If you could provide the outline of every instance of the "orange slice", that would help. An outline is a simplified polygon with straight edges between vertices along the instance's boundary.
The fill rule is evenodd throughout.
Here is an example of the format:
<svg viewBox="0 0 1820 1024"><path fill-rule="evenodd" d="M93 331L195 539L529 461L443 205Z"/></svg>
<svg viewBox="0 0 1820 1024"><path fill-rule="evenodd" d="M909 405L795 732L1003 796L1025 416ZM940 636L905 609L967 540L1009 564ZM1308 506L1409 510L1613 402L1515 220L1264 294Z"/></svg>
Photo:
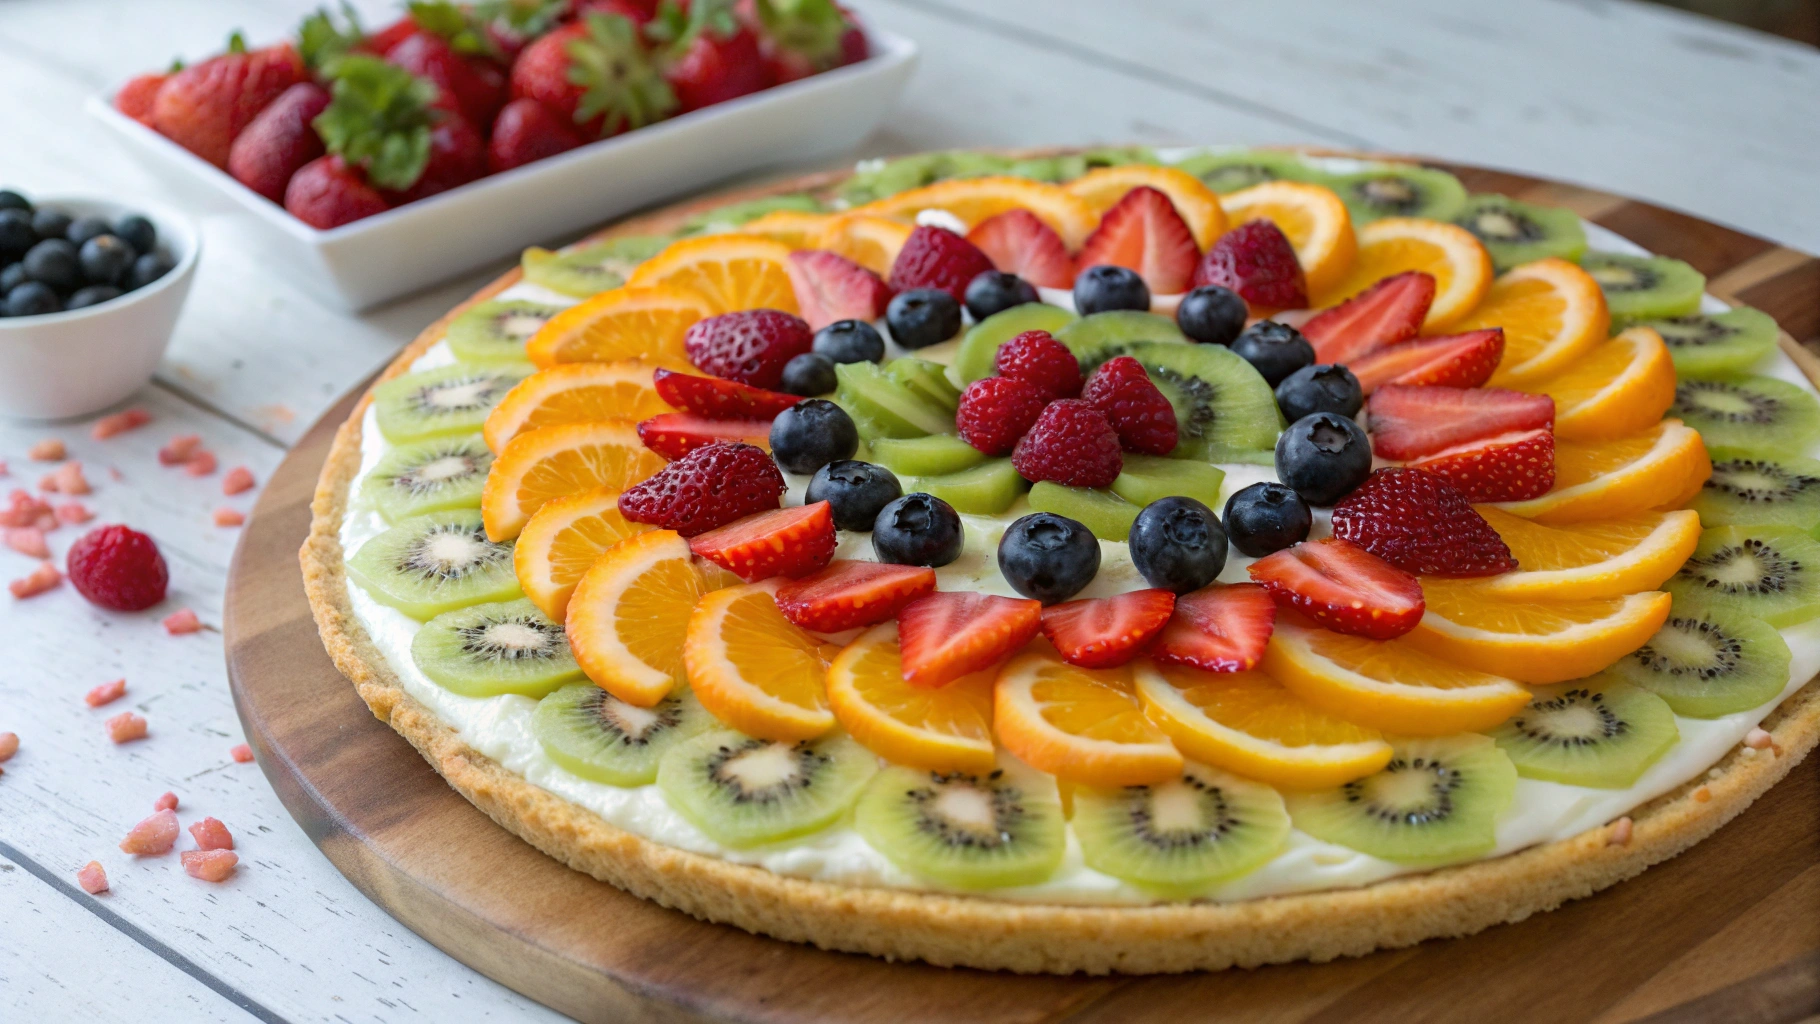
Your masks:
<svg viewBox="0 0 1820 1024"><path fill-rule="evenodd" d="M1554 432L1557 440L1593 441L1612 439L1643 432L1656 423L1673 404L1676 387L1676 373L1666 344L1653 328L1637 326L1595 346L1556 375L1523 386L1521 390L1550 395L1556 402Z"/></svg>
<svg viewBox="0 0 1820 1024"><path fill-rule="evenodd" d="M827 674L827 697L836 718L855 740L892 763L933 771L989 773L996 764L991 730L994 669L969 675L938 689L911 686L903 680L896 624L889 621L866 630L835 658Z"/></svg>
<svg viewBox="0 0 1820 1024"><path fill-rule="evenodd" d="M1012 176L987 176L942 181L907 191L857 207L856 212L912 223L918 212L927 209L943 209L957 218L969 229L987 218L1014 208L1026 209L1053 228L1071 251L1077 250L1098 223L1098 213L1085 201L1060 186Z"/></svg>
<svg viewBox="0 0 1820 1024"><path fill-rule="evenodd" d="M1476 508L1507 545L1519 565L1515 571L1481 580L1480 587L1485 594L1521 599L1567 599L1610 598L1657 588L1675 573L1696 548L1702 530L1697 512L1641 512L1629 516L1554 527L1528 520L1487 505Z"/></svg>
<svg viewBox="0 0 1820 1024"><path fill-rule="evenodd" d="M1279 618L1262 661L1267 673L1316 707L1359 724L1402 735L1440 735L1491 728L1522 709L1530 700L1529 692L1510 678L1453 664L1411 646L1407 638L1380 641L1326 631L1288 616Z"/></svg>
<svg viewBox="0 0 1820 1024"><path fill-rule="evenodd" d="M1136 690L1149 717L1168 734L1185 756L1259 780L1293 788L1328 788L1369 775L1386 765L1392 749L1377 732L1323 712L1261 672L1210 673L1180 665L1155 666L1146 658L1135 665Z"/></svg>
<svg viewBox="0 0 1820 1024"><path fill-rule="evenodd" d="M828 224L814 247L834 252L872 271L881 277L888 277L892 266L913 229L912 225L886 217L851 213L836 217Z"/></svg>
<svg viewBox="0 0 1820 1024"><path fill-rule="evenodd" d="M608 551L583 575L568 604L565 626L571 648L587 677L617 698L640 707L652 707L684 680L683 647L690 616L707 584L694 566L688 542L672 530L639 533Z"/></svg>
<svg viewBox="0 0 1820 1024"><path fill-rule="evenodd" d="M1423 325L1424 333L1463 330L1457 322L1481 303L1493 281L1492 261L1481 242L1471 233L1455 225L1424 219L1391 217L1372 222L1357 231L1357 257L1345 278L1323 293L1310 288L1312 303L1317 309L1333 305L1360 292L1388 276L1410 270L1424 271L1436 278L1437 291Z"/></svg>
<svg viewBox="0 0 1820 1024"><path fill-rule="evenodd" d="M825 680L835 649L787 621L773 599L780 579L716 590L703 597L690 616L681 653L690 687L705 708L726 725L752 736L775 740L801 740L816 737L835 726L835 717L829 709Z"/></svg>
<svg viewBox="0 0 1820 1024"><path fill-rule="evenodd" d="M527 359L541 368L563 363L600 362L636 359L682 369L690 367L683 346L683 336L693 323L717 311L705 298L691 291L675 287L623 287L602 292L557 314L527 341Z"/></svg>
<svg viewBox="0 0 1820 1024"><path fill-rule="evenodd" d="M600 556L626 538L653 529L650 525L628 521L617 511L618 489L599 488L547 502L528 520L514 547L514 567L523 592L538 608L555 621L563 621L575 586Z"/></svg>
<svg viewBox="0 0 1820 1024"><path fill-rule="evenodd" d="M737 229L738 233L759 236L779 242L792 249L815 248L835 215L795 210L775 210L746 223Z"/></svg>
<svg viewBox="0 0 1820 1024"><path fill-rule="evenodd" d="M1612 598L1547 601L1527 601L1487 594L1473 580L1423 579L1426 611L1417 628L1406 637L1407 643L1451 662L1486 672L1501 672L1526 683L1545 684L1577 679L1602 670L1644 644L1667 619L1671 603L1669 594L1651 591Z"/></svg>
<svg viewBox="0 0 1820 1024"><path fill-rule="evenodd" d="M686 289L702 296L715 314L765 308L796 314L799 307L786 269L790 246L772 239L748 234L731 233L676 241L634 271L627 284L633 288L666 285Z"/></svg>
<svg viewBox="0 0 1820 1024"><path fill-rule="evenodd" d="M525 431L569 423L618 420L634 422L674 410L658 396L653 384L653 366L636 360L614 362L561 364L536 372L511 389L484 421L483 435L490 450L497 453L512 439Z"/></svg>
<svg viewBox="0 0 1820 1024"><path fill-rule="evenodd" d="M1668 419L1646 432L1610 441L1584 442L1557 442L1555 450L1555 483L1549 492L1528 501L1499 503L1496 507L1509 513L1552 525L1618 518L1651 509L1672 507L1689 499L1711 474L1711 463L1699 433L1675 419Z"/></svg>
<svg viewBox="0 0 1820 1024"><path fill-rule="evenodd" d="M1220 197L1195 176L1177 168L1143 164L1129 164L1095 169L1066 184L1066 191L1086 201L1098 218L1134 188L1147 185L1164 193L1188 226L1197 244L1203 251L1227 229L1227 219Z"/></svg>
<svg viewBox="0 0 1820 1024"><path fill-rule="evenodd" d="M1134 691L1130 666L1095 671L1068 665L1050 650L1031 650L1014 658L1001 669L994 690L994 727L1000 742L1023 762L1068 782L1102 788L1157 783L1180 776L1185 762L1166 734L1147 718Z"/></svg>
<svg viewBox="0 0 1820 1024"><path fill-rule="evenodd" d="M1498 369L1489 382L1489 386L1514 387L1551 377L1568 369L1609 336L1610 319L1605 297L1597 282L1577 265L1558 258L1547 258L1513 268L1496 279L1477 306L1449 329L1460 332L1497 326L1504 330L1505 350Z"/></svg>
<svg viewBox="0 0 1820 1024"><path fill-rule="evenodd" d="M1290 241L1301 264L1310 296L1328 293L1345 280L1357 261L1358 243L1348 209L1331 189L1308 183L1279 180L1267 182L1234 192L1220 198L1228 219L1233 225L1261 219L1273 221Z"/></svg>
<svg viewBox="0 0 1820 1024"><path fill-rule="evenodd" d="M633 425L621 422L591 422L547 427L519 434L501 450L488 474L482 497L483 521L490 539L497 542L518 536L530 517L550 500L601 487L622 491L654 474L666 464L664 460L642 444Z"/></svg>

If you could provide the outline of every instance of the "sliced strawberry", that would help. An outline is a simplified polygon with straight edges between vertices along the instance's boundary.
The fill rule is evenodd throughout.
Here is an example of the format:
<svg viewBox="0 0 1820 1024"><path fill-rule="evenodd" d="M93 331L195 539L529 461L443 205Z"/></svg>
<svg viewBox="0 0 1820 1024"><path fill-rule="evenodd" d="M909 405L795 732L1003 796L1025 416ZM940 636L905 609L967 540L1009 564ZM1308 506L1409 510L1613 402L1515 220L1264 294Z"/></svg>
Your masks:
<svg viewBox="0 0 1820 1024"><path fill-rule="evenodd" d="M1149 651L1155 661L1185 665L1213 672L1248 671L1260 662L1274 627L1276 604L1264 588L1256 584L1212 585L1177 598L1173 616Z"/></svg>
<svg viewBox="0 0 1820 1024"><path fill-rule="evenodd" d="M803 318L814 331L840 320L855 319L870 322L883 317L893 292L879 276L866 268L833 252L809 249L793 251L789 256L786 267Z"/></svg>
<svg viewBox="0 0 1820 1024"><path fill-rule="evenodd" d="M1369 395L1385 384L1412 385L1441 385L1460 388L1476 388L1485 383L1498 366L1505 345L1501 327L1457 334L1416 339L1388 346L1357 358L1346 364L1359 380L1363 394Z"/></svg>
<svg viewBox="0 0 1820 1024"><path fill-rule="evenodd" d="M1111 598L1074 600L1046 607L1041 614L1041 631L1067 663L1089 668L1109 668L1129 662L1169 621L1177 599L1173 592L1160 589L1147 589L1121 594Z"/></svg>
<svg viewBox="0 0 1820 1024"><path fill-rule="evenodd" d="M1503 539L1470 504L1467 496L1443 478L1414 468L1387 468L1374 471L1366 482L1338 503L1332 513L1333 535L1352 542L1407 572L1455 577L1490 576L1516 569L1517 563Z"/></svg>
<svg viewBox="0 0 1820 1024"><path fill-rule="evenodd" d="M666 413L645 420L636 425L639 436L646 447L669 460L679 459L693 450L717 442L743 442L767 448L771 423L767 420L745 419L710 419L688 413Z"/></svg>
<svg viewBox="0 0 1820 1024"><path fill-rule="evenodd" d="M824 500L810 505L789 507L754 514L696 536L689 541L692 552L751 582L779 575L794 578L820 570L830 562L837 540L830 505Z"/></svg>
<svg viewBox="0 0 1820 1024"><path fill-rule="evenodd" d="M1268 591L1279 606L1299 611L1329 630L1376 639L1391 639L1413 630L1424 613L1423 593L1417 578L1346 540L1334 538L1301 543L1259 559L1247 568L1250 575Z"/></svg>
<svg viewBox="0 0 1820 1024"><path fill-rule="evenodd" d="M1075 264L1059 234L1027 209L1014 208L983 220L968 231L967 239L985 253L999 271L1014 274L1037 287L1068 288L1072 286L1075 275Z"/></svg>
<svg viewBox="0 0 1820 1024"><path fill-rule="evenodd" d="M1382 279L1364 291L1314 316L1301 326L1302 333L1314 345L1317 363L1343 363L1350 366L1353 359L1375 350L1416 336L1435 296L1436 284L1434 277L1422 271L1407 271Z"/></svg>
<svg viewBox="0 0 1820 1024"><path fill-rule="evenodd" d="M1463 443L1513 431L1524 431L1553 426L1554 401L1546 395L1534 395L1505 389L1394 385L1380 385L1367 404L1368 422L1375 453L1384 459L1407 460L1432 454Z"/></svg>
<svg viewBox="0 0 1820 1024"><path fill-rule="evenodd" d="M731 380L693 375L659 367L654 373L654 386L659 396L670 405L706 418L718 420L749 419L769 419L801 401L800 396L755 387Z"/></svg>
<svg viewBox="0 0 1820 1024"><path fill-rule="evenodd" d="M1550 489L1554 482L1554 437L1550 427L1526 431L1514 431L1468 442L1413 461L1409 465L1445 478L1473 502L1518 501L1539 497Z"/></svg>
<svg viewBox="0 0 1820 1024"><path fill-rule="evenodd" d="M818 572L782 585L776 595L777 604L787 619L803 629L828 634L876 624L895 617L904 606L935 591L936 577L932 568L859 560L835 560Z"/></svg>
<svg viewBox="0 0 1820 1024"><path fill-rule="evenodd" d="M936 689L969 674L992 666L1026 644L1040 629L1042 608L1039 601L973 593L935 592L911 602L898 615L903 678L912 685Z"/></svg>
<svg viewBox="0 0 1820 1024"><path fill-rule="evenodd" d="M1187 292L1201 254L1192 233L1164 192L1147 186L1139 186L1131 190L1102 215L1099 224L1086 240L1076 262L1082 268L1110 264L1136 270L1154 295L1171 295Z"/></svg>

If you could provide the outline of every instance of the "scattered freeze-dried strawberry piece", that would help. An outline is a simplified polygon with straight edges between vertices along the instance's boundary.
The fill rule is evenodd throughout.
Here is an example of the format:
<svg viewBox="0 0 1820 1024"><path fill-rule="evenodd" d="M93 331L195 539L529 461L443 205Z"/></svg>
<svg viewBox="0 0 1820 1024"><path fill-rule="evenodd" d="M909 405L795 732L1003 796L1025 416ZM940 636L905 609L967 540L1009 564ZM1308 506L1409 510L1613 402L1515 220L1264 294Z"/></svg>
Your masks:
<svg viewBox="0 0 1820 1024"><path fill-rule="evenodd" d="M57 520L62 523L74 525L79 525L91 521L94 517L93 512L81 502L71 501L56 506L54 513Z"/></svg>
<svg viewBox="0 0 1820 1024"><path fill-rule="evenodd" d="M85 695L85 702L92 708L103 706L125 695L126 689L126 682L123 678L96 686Z"/></svg>
<svg viewBox="0 0 1820 1024"><path fill-rule="evenodd" d="M223 823L214 817L205 817L204 819L189 826L188 830L198 844L199 849L206 851L213 850L230 850L235 848L231 833Z"/></svg>
<svg viewBox="0 0 1820 1024"><path fill-rule="evenodd" d="M9 731L0 734L0 762L5 762L15 755L19 747L19 740L17 734Z"/></svg>
<svg viewBox="0 0 1820 1024"><path fill-rule="evenodd" d="M254 759L253 752L248 744L243 743L237 745L230 749L230 755L233 760L238 763L251 763Z"/></svg>
<svg viewBox="0 0 1820 1024"><path fill-rule="evenodd" d="M60 485L58 475L54 472L45 475L41 477L38 485L39 490L50 493L57 493Z"/></svg>
<svg viewBox="0 0 1820 1024"><path fill-rule="evenodd" d="M236 466L228 471L224 476L222 482L222 491L224 495L231 496L239 494L252 489L256 486L256 481L250 470L243 466Z"/></svg>
<svg viewBox="0 0 1820 1024"><path fill-rule="evenodd" d="M106 720L105 724L110 738L115 745L143 738L147 735L147 721L144 717L132 712L124 712Z"/></svg>
<svg viewBox="0 0 1820 1024"><path fill-rule="evenodd" d="M202 627L197 615L190 608L182 608L163 619L162 624L169 635L180 635L194 633L200 631Z"/></svg>
<svg viewBox="0 0 1820 1024"><path fill-rule="evenodd" d="M120 843L119 848L124 852L135 855L159 855L169 852L174 846L179 836L179 822L174 810L164 809L157 811L134 826Z"/></svg>
<svg viewBox="0 0 1820 1024"><path fill-rule="evenodd" d="M42 560L51 556L45 540L44 531L36 527L24 527L22 528L6 528L4 535L4 542L7 547L22 554Z"/></svg>
<svg viewBox="0 0 1820 1024"><path fill-rule="evenodd" d="M185 463L184 470L187 475L194 477L206 476L214 472L218 466L217 458L211 451L201 450L196 453Z"/></svg>
<svg viewBox="0 0 1820 1024"><path fill-rule="evenodd" d="M53 489L58 493L68 495L86 495L93 491L82 471L82 463L78 461L71 461L59 467L52 475L58 485Z"/></svg>
<svg viewBox="0 0 1820 1024"><path fill-rule="evenodd" d="M238 855L228 850L200 850L196 851L185 851L180 854L180 859L186 873L197 879L212 882L222 882L233 874L238 862Z"/></svg>
<svg viewBox="0 0 1820 1024"><path fill-rule="evenodd" d="M174 436L171 441L158 452L158 459L161 465L173 466L187 463L200 448L202 443L201 435L193 434Z"/></svg>
<svg viewBox="0 0 1820 1024"><path fill-rule="evenodd" d="M176 810L179 805L179 798L172 792L167 791L156 800L154 805L156 810Z"/></svg>
<svg viewBox="0 0 1820 1024"><path fill-rule="evenodd" d="M0 527L27 527L38 526L43 514L52 511L51 506L22 489L14 489L9 496L9 507L0 510Z"/></svg>
<svg viewBox="0 0 1820 1024"><path fill-rule="evenodd" d="M51 462L58 462L67 457L67 448L60 439L50 438L35 442L28 450L28 457L34 461Z"/></svg>
<svg viewBox="0 0 1820 1024"><path fill-rule="evenodd" d="M91 436L96 440L104 440L145 425L152 420L150 413L143 409L135 407L102 418L96 422L91 430Z"/></svg>
<svg viewBox="0 0 1820 1024"><path fill-rule="evenodd" d="M223 507L215 510L212 517L215 525L219 527L235 527L243 525L246 518L244 514L232 508Z"/></svg>
<svg viewBox="0 0 1820 1024"><path fill-rule="evenodd" d="M106 469L111 479L117 482L124 481L125 477L123 473L115 466L111 465Z"/></svg>
<svg viewBox="0 0 1820 1024"><path fill-rule="evenodd" d="M33 526L39 530L46 533L55 531L61 525L53 512L45 512L40 514Z"/></svg>
<svg viewBox="0 0 1820 1024"><path fill-rule="evenodd" d="M58 586L62 580L62 573L51 563L47 561L42 563L31 573L25 577L11 581L8 585L9 590L15 598L22 599L38 595Z"/></svg>
<svg viewBox="0 0 1820 1024"><path fill-rule="evenodd" d="M99 862L92 860L77 871L77 880L82 889L90 895L96 895L109 890L109 884L105 870Z"/></svg>

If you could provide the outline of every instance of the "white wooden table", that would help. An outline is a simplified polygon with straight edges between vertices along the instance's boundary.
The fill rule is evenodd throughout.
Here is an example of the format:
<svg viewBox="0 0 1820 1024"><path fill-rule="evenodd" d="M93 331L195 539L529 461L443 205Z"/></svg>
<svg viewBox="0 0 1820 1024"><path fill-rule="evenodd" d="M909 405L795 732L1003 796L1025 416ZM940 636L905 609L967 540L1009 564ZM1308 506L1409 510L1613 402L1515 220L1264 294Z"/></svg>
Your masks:
<svg viewBox="0 0 1820 1024"><path fill-rule="evenodd" d="M87 467L101 521L125 521L156 536L172 568L172 596L157 614L124 616L92 610L69 588L21 602L0 595L0 731L17 731L23 744L0 778L0 1018L25 1022L552 1020L555 1015L456 963L366 901L311 845L252 765L232 762L228 750L241 739L226 685L218 632L166 637L157 617L185 605L216 625L235 531L211 525L217 506L250 507L252 495L222 498L218 475L198 480L156 465L155 449L175 434L200 432L225 467L246 464L262 482L317 414L497 267L357 318L328 310L265 268L233 211L200 209L207 249L191 300L159 378L132 401L156 417L150 426L106 442L90 441L86 424L0 424L1 490L34 485L40 468L24 457L33 441L58 436ZM1419 152L1568 180L1694 212L1808 251L1820 251L1820 51L1625 0L1539 0L1462 4L1454 0L1124 0L859 0L867 20L920 41L923 62L900 108L859 156L959 145L1117 142L1302 142ZM80 111L81 102L139 70L211 51L236 26L257 42L289 32L312 0L9 0L0 6L0 187L161 199L164 191ZM183 820L218 816L236 834L242 867L226 885L191 880L172 856L133 861L114 845L166 789L179 794ZM150 738L117 748L106 740L100 721L126 708L150 719ZM91 858L106 865L114 890L96 899L80 892L73 874ZM125 676L127 699L93 711L80 698L92 685ZM0 580L25 575L31 560L0 549ZM57 558L81 531L67 527L51 536ZM358 4L377 24L387 5Z"/></svg>

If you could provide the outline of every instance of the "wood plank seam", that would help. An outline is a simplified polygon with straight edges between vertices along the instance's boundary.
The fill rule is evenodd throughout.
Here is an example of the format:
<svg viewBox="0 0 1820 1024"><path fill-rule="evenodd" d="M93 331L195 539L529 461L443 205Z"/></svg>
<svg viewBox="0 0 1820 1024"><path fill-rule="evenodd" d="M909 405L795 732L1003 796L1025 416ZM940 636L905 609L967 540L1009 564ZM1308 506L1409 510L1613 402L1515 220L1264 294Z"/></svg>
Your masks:
<svg viewBox="0 0 1820 1024"><path fill-rule="evenodd" d="M247 433L253 437L280 451L288 451L290 446L275 436L218 407L194 393L159 376L155 376L152 385L178 399Z"/></svg>

